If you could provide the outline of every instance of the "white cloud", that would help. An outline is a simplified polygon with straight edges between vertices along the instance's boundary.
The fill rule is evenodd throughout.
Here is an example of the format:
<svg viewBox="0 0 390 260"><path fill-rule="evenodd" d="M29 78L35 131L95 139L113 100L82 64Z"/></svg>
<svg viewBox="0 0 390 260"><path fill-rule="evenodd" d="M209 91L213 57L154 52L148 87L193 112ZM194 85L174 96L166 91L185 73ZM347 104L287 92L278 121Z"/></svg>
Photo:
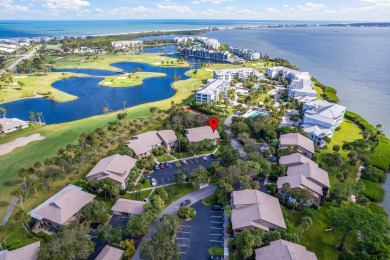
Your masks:
<svg viewBox="0 0 390 260"><path fill-rule="evenodd" d="M219 4L227 0L199 0L204 3Z"/></svg>
<svg viewBox="0 0 390 260"><path fill-rule="evenodd" d="M91 6L89 5L91 4L87 1L83 0L43 0L44 3L43 6L49 8L47 9L64 10L77 10L83 7Z"/></svg>
<svg viewBox="0 0 390 260"><path fill-rule="evenodd" d="M199 2L197 1L192 1L189 3L194 4L199 4Z"/></svg>
<svg viewBox="0 0 390 260"><path fill-rule="evenodd" d="M303 5L299 5L298 4L297 9L304 12L315 12L323 10L327 7L326 6L322 4L318 4L307 2L309 3L307 3Z"/></svg>
<svg viewBox="0 0 390 260"><path fill-rule="evenodd" d="M14 0L0 0L0 13L8 13L21 12L25 12L29 11L29 10L28 6L27 6L16 4L12 1Z"/></svg>
<svg viewBox="0 0 390 260"><path fill-rule="evenodd" d="M162 5L158 4L156 5L158 9L163 10L170 12L179 13L190 13L192 12L190 8L188 6L170 5Z"/></svg>
<svg viewBox="0 0 390 260"><path fill-rule="evenodd" d="M278 9L272 8L266 8L266 12L270 13L271 14L280 14L281 13Z"/></svg>

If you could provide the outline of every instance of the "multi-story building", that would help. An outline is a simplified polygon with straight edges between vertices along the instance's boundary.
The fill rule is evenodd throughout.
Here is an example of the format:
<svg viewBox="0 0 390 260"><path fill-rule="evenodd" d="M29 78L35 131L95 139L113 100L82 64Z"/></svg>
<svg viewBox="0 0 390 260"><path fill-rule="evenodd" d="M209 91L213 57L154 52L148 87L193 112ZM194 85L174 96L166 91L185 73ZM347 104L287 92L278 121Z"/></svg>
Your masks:
<svg viewBox="0 0 390 260"><path fill-rule="evenodd" d="M235 69L225 69L217 70L213 72L213 78L216 79L220 80L231 81L236 77L240 79L245 80L249 77L252 76L256 76L260 79L264 79L264 75L256 70L251 68L237 68Z"/></svg>
<svg viewBox="0 0 390 260"><path fill-rule="evenodd" d="M302 72L285 67L281 66L273 66L275 67L270 67L266 69L266 76L270 77L273 79L275 79L279 77L280 76L282 76L283 79L286 79L290 81L296 78L298 75L302 74Z"/></svg>
<svg viewBox="0 0 390 260"><path fill-rule="evenodd" d="M323 100L314 100L303 104L303 109L305 112L303 119L303 123L301 127L305 132L309 134L310 138L315 142L317 146L322 147L326 144L325 137L331 138L336 128L342 123L346 109L346 107L336 104L331 103Z"/></svg>
<svg viewBox="0 0 390 260"><path fill-rule="evenodd" d="M111 43L113 48L116 49L121 50L125 50L131 48L138 48L142 47L143 42L141 41L116 41Z"/></svg>
<svg viewBox="0 0 390 260"><path fill-rule="evenodd" d="M220 97L221 92L223 96L226 99L228 90L230 87L229 81L216 79L211 81L207 84L201 89L196 92L196 101L199 102L205 103L209 103L213 101L217 102L220 98Z"/></svg>
<svg viewBox="0 0 390 260"><path fill-rule="evenodd" d="M182 56L194 57L199 58L215 60L223 61L227 61L229 60L231 55L228 51L222 52L224 51L218 51L208 50L203 48L199 49L195 48L182 48L180 52Z"/></svg>
<svg viewBox="0 0 390 260"><path fill-rule="evenodd" d="M261 54L259 52L247 49L240 48L236 47L230 47L229 50L231 52L238 56L243 58L247 60L258 60L261 58Z"/></svg>
<svg viewBox="0 0 390 260"><path fill-rule="evenodd" d="M302 73L295 76L295 78L290 81L290 82L287 86L287 96L293 98L312 97L316 97L317 93L317 91L313 89L314 85L312 81L311 82L311 77L309 73L307 72L302 72Z"/></svg>

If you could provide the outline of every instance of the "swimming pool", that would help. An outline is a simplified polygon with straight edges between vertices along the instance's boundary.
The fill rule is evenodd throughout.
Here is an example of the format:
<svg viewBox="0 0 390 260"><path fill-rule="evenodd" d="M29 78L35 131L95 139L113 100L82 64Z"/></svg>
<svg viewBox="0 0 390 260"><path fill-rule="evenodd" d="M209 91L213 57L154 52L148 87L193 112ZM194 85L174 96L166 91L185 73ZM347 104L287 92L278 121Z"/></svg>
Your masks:
<svg viewBox="0 0 390 260"><path fill-rule="evenodd" d="M252 118L256 117L260 115L264 115L267 114L267 113L263 111L264 112L258 111L254 111L252 112L247 116L251 118Z"/></svg>

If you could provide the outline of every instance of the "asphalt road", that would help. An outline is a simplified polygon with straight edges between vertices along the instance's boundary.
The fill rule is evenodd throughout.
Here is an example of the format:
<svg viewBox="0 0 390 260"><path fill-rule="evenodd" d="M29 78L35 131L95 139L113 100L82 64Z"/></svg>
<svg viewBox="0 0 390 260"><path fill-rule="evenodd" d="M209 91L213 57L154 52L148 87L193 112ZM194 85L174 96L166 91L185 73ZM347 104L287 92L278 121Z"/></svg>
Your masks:
<svg viewBox="0 0 390 260"><path fill-rule="evenodd" d="M201 201L199 201L191 206L196 210L196 217L189 221L184 221L181 227L180 231L178 231L175 242L179 247L182 260L193 260L195 255L197 259L209 259L208 249L211 247L218 247L223 248L224 239L223 220L223 211L213 211L211 207L204 206Z"/></svg>
<svg viewBox="0 0 390 260"><path fill-rule="evenodd" d="M193 192L177 200L168 206L158 217L152 224L150 229L149 230L148 234L145 235L142 239L141 244L151 239L152 235L155 231L156 227L156 225L161 217L165 214L167 214L176 215L181 202L187 199L190 199L192 203L188 206L190 206L203 199L214 194L216 186L214 184L208 186L204 188ZM140 245L137 249L135 254L132 259L135 260L139 260L140 258L140 249L142 245Z"/></svg>
<svg viewBox="0 0 390 260"><path fill-rule="evenodd" d="M205 169L206 168L210 167L212 163L218 161L218 159L213 159L209 156L206 156L207 160L208 161L203 161L200 157L196 157L191 159L186 159L186 160L188 164L186 165L182 164L182 165L178 167L173 163L171 163L171 167L169 168L157 170L150 174L144 175L145 178L149 179L149 181L153 178L155 178L157 183L156 187L157 186L165 185L174 182L173 178L174 176L180 169L185 168L187 169L190 174L192 171L202 165Z"/></svg>
<svg viewBox="0 0 390 260"><path fill-rule="evenodd" d="M35 55L36 51L40 46L37 46L37 47L33 49L33 50L26 54L22 56L18 59L7 66L0 71L1 73L6 70L9 69L9 70L13 70L22 60L27 59L28 59L34 55Z"/></svg>

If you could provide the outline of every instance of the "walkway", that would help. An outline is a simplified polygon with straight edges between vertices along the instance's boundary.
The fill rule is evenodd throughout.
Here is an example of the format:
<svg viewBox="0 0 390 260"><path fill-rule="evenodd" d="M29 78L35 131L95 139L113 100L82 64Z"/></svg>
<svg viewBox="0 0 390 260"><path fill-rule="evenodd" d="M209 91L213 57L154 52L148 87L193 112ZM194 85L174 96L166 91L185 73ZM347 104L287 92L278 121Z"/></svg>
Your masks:
<svg viewBox="0 0 390 260"><path fill-rule="evenodd" d="M167 214L176 215L181 202L187 199L191 199L191 205L205 198L214 194L216 187L214 184L208 186L204 188L193 192L179 199L172 203L166 208L164 210L151 225L151 226L148 233L143 237L140 244L137 249L133 258L131 259L136 260L142 259L140 257L140 249L143 243L150 240L155 231L157 223L158 223L159 219L161 219L164 214Z"/></svg>
<svg viewBox="0 0 390 260"><path fill-rule="evenodd" d="M238 139L234 137L230 130L227 130L225 131L230 138L231 140L231 144L233 148L234 149L238 150L242 159L245 160L247 159L247 155L245 151L244 150L243 146L241 144L238 140ZM232 123L232 117L235 115L232 115L227 118L226 119L224 125L228 126L230 129L230 127Z"/></svg>
<svg viewBox="0 0 390 260"><path fill-rule="evenodd" d="M2 221L0 224L0 226L4 226L8 220L14 209L19 199L18 197L14 197L13 201L12 202L7 211L7 212Z"/></svg>

